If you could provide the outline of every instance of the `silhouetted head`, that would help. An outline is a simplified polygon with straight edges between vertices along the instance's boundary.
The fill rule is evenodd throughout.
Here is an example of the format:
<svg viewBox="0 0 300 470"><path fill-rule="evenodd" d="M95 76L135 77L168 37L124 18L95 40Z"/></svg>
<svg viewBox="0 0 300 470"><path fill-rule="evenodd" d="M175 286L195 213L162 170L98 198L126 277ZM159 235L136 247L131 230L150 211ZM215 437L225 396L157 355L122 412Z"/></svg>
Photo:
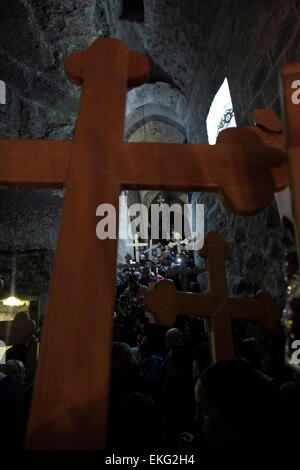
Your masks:
<svg viewBox="0 0 300 470"><path fill-rule="evenodd" d="M179 345L183 343L183 335L181 331L177 328L172 328L168 330L165 337L165 346L167 350L170 350L175 346Z"/></svg>

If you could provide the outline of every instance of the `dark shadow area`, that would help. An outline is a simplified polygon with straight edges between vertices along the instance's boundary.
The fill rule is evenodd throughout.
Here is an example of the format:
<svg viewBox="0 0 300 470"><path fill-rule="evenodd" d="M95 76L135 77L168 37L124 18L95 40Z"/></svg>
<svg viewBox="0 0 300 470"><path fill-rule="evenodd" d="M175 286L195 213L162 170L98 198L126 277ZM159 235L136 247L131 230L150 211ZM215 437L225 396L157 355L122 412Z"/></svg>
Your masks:
<svg viewBox="0 0 300 470"><path fill-rule="evenodd" d="M144 22L144 5L143 0L123 0L123 11L120 17L121 20L125 20L140 23Z"/></svg>

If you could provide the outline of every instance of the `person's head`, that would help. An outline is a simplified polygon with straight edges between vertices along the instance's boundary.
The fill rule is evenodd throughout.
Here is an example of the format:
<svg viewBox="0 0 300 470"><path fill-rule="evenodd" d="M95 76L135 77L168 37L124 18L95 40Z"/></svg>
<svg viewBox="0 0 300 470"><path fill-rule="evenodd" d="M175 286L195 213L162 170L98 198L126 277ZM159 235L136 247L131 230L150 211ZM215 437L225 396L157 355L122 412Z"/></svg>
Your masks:
<svg viewBox="0 0 300 470"><path fill-rule="evenodd" d="M165 337L165 346L168 351L172 349L175 346L183 344L183 335L181 331L177 328L172 328L168 330Z"/></svg>
<svg viewBox="0 0 300 470"><path fill-rule="evenodd" d="M211 365L205 369L201 375L195 388L196 397L196 401L205 405L209 404L214 410L219 415L225 419L229 419L237 422L250 416L266 402L266 398L270 389L270 378L257 371L253 365L248 361L243 359L236 359L229 361L220 361Z"/></svg>
<svg viewBox="0 0 300 470"><path fill-rule="evenodd" d="M139 282L141 277L141 273L139 271L135 270L133 273L133 277L134 277L136 282L138 283Z"/></svg>
<svg viewBox="0 0 300 470"><path fill-rule="evenodd" d="M5 365L5 374L9 376L13 376L17 378L22 384L25 380L25 367L22 361L13 359L10 360L9 359Z"/></svg>
<svg viewBox="0 0 300 470"><path fill-rule="evenodd" d="M143 279L148 277L150 274L150 267L147 265L143 267L142 270L141 275Z"/></svg>
<svg viewBox="0 0 300 470"><path fill-rule="evenodd" d="M112 366L112 372L115 377L127 379L126 378L128 375L137 369L138 363L133 353L131 347L127 343L121 342L113 342Z"/></svg>

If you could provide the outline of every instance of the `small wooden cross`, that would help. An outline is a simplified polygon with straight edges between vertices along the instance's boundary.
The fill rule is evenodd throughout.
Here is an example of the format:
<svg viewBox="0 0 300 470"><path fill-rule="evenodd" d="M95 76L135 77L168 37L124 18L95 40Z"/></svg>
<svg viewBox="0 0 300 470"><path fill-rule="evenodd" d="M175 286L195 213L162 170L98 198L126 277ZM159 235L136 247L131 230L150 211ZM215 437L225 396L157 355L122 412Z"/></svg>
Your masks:
<svg viewBox="0 0 300 470"><path fill-rule="evenodd" d="M162 281L154 285L145 297L145 307L155 318L158 323L169 327L175 322L177 315L197 315L209 320L210 343L213 360L221 360L232 359L234 356L231 319L234 318L260 321L263 327L269 331L274 331L281 316L281 308L268 293L261 293L256 299L250 299L228 298L227 293L227 287L225 265L225 260L230 259L230 249L217 232L211 232L206 236L204 246L198 253L207 260L208 280L208 290L207 294L184 293L176 291L173 281Z"/></svg>
<svg viewBox="0 0 300 470"><path fill-rule="evenodd" d="M189 192L194 191L218 191L229 208L239 214L253 214L265 208L271 201L275 192L282 188L283 170L286 165L286 153L265 144L256 136L248 141L221 143L214 146L190 144L131 143L123 141L127 86L140 85L148 79L149 61L142 55L131 51L119 40L106 38L95 41L88 50L71 54L64 64L69 79L82 86L80 106L73 141L20 140L6 139L0 140L0 183L8 185L45 186L65 186L64 206L61 221L39 362L27 434L27 447L38 449L91 449L105 448L111 361L112 323L114 303L117 245L117 240L112 238L100 240L96 237L97 207L103 203L114 206L118 217L119 195L123 189L145 190L152 189Z"/></svg>
<svg viewBox="0 0 300 470"><path fill-rule="evenodd" d="M136 233L134 236L134 243L127 243L126 246L129 247L134 247L135 249L135 258L137 263L139 263L139 247L146 246L148 246L148 243L139 243L138 239L138 235Z"/></svg>

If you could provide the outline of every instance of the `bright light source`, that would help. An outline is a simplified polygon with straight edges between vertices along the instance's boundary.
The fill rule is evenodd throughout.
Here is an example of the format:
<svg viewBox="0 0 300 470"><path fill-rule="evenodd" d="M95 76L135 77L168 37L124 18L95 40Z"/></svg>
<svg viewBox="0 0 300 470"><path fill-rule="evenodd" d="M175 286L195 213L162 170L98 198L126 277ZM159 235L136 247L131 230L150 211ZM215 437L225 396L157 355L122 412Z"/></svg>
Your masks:
<svg viewBox="0 0 300 470"><path fill-rule="evenodd" d="M216 142L220 129L221 122L223 121L221 130L232 127L236 127L236 121L234 115L234 113L230 120L231 113L230 112L233 108L228 81L226 77L223 83L216 95L212 103L207 119L207 129L209 144L213 146ZM228 123L228 119L230 119Z"/></svg>
<svg viewBox="0 0 300 470"><path fill-rule="evenodd" d="M6 299L2 300L2 304L6 306L12 307L23 306L27 306L29 305L29 301L25 301L12 296Z"/></svg>

